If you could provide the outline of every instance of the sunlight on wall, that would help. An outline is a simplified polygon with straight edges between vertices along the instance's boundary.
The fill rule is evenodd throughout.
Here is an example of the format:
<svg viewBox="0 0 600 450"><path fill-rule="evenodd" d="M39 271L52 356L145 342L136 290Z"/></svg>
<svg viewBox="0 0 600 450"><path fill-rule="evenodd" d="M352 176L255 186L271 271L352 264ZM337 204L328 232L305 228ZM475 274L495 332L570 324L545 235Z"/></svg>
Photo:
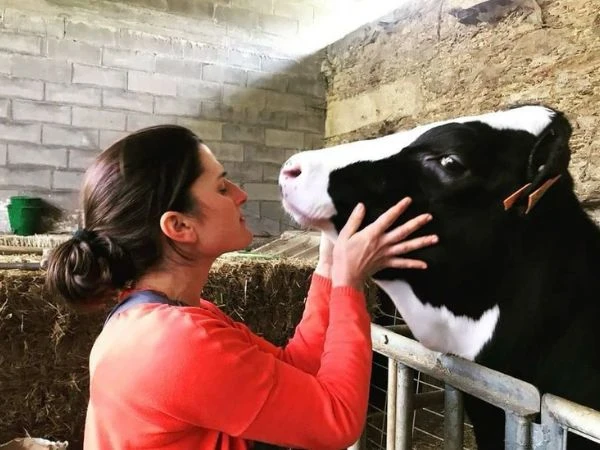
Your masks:
<svg viewBox="0 0 600 450"><path fill-rule="evenodd" d="M389 13L394 10L412 3L418 3L418 0L332 0L327 4L330 8L326 14L317 18L315 24L309 28L304 29L289 45L288 49L298 54L308 54L325 47L364 25L377 19Z"/></svg>

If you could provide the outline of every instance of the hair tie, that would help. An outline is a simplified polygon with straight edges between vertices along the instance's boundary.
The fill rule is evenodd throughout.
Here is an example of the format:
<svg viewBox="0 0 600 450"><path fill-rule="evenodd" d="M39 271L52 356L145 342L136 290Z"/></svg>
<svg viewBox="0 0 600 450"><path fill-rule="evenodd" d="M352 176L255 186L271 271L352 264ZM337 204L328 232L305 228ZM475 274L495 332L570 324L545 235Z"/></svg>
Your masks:
<svg viewBox="0 0 600 450"><path fill-rule="evenodd" d="M96 232L83 228L76 230L72 237L75 239L84 242L89 242L95 239L97 236Z"/></svg>

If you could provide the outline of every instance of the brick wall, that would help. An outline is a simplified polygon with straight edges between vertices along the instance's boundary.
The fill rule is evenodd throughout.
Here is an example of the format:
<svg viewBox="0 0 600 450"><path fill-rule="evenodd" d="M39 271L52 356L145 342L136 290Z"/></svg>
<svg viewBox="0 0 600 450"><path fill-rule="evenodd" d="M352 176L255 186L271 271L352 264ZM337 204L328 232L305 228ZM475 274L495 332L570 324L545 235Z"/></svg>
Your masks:
<svg viewBox="0 0 600 450"><path fill-rule="evenodd" d="M569 117L574 129L571 144L572 156L570 167L578 196L587 212L600 224L600 117L597 112L600 99L600 17L597 0L550 0L502 2L474 2L470 0L422 0L418 2L407 2L404 7L357 30L329 47L326 69L328 80L327 145L377 136L394 130L410 128L418 124L489 111L519 103L544 102L561 110Z"/></svg>
<svg viewBox="0 0 600 450"><path fill-rule="evenodd" d="M225 166L234 181L241 183L251 196L246 208L251 226L257 235L276 235L291 225L280 209L276 182L279 166L293 151L321 146L324 128L324 85L320 75L321 54L303 57L285 51L286 44L319 18L319 2L276 0L142 0L89 2L74 0L0 0L0 229L8 230L5 206L10 195L37 194L64 211L61 221L53 224L54 230L73 229L77 219L77 196L83 172L97 154L115 140L139 128L161 123L177 123L190 127L205 140Z"/></svg>

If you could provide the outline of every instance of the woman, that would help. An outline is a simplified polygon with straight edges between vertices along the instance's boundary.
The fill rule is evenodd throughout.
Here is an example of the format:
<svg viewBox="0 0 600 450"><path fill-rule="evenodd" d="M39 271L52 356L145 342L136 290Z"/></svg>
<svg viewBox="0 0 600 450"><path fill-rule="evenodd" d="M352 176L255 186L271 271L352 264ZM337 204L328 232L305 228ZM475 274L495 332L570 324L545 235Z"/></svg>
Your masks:
<svg viewBox="0 0 600 450"><path fill-rule="evenodd" d="M138 292L153 292L169 301L140 304L112 316L97 339L90 354L90 396L86 420L84 449L91 450L124 449L247 449L253 440L301 448L340 449L357 440L365 420L371 362L370 323L361 286L367 274L385 267L425 268L424 262L402 259L395 255L434 243L432 236L401 242L405 237L429 220L429 216L419 217L394 230L385 232L406 207L408 200L393 207L376 222L357 233L365 208L358 206L334 245L322 238L319 261L310 286L305 312L293 338L284 349L273 346L224 314L215 305L199 297L215 259L223 253L245 248L253 239L240 210L248 196L227 178L222 166L194 133L179 126L159 126L133 133L104 151L86 173L82 194L85 228L56 249L49 259L47 281L50 288L75 305L92 309L117 295L121 301Z"/></svg>

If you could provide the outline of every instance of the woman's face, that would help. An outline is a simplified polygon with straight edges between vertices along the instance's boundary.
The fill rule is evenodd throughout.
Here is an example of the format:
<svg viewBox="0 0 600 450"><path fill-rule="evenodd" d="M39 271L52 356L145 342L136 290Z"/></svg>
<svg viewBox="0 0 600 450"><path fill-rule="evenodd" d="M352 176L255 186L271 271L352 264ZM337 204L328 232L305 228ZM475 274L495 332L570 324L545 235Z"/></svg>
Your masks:
<svg viewBox="0 0 600 450"><path fill-rule="evenodd" d="M206 145L200 144L199 149L200 164L203 169L201 174L191 187L191 192L199 211L195 226L197 230L199 253L206 256L217 257L224 253L245 248L252 242L252 232L247 228L245 220L242 214L241 207L247 200L247 194L235 184L227 179L223 166L219 163Z"/></svg>

